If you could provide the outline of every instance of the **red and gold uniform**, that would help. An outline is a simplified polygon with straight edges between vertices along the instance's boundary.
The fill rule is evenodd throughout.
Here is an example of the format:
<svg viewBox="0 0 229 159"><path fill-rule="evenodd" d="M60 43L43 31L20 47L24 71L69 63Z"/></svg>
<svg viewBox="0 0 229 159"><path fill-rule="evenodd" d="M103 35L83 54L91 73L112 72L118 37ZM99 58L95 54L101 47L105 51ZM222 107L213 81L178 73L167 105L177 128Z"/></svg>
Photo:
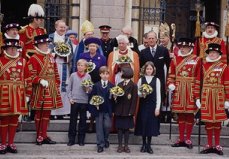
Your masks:
<svg viewBox="0 0 229 159"><path fill-rule="evenodd" d="M30 70L33 87L33 88L30 105L31 105L32 109L39 110L41 109L41 101L45 100L44 101L43 108L45 110L57 109L63 106L62 105L59 89L60 81L56 64L51 54L44 55L44 54L37 52L33 55L28 62L29 72ZM49 84L48 88L44 89L39 83L41 79L47 80ZM46 92L45 93L45 94L42 93Z"/></svg>
<svg viewBox="0 0 229 159"><path fill-rule="evenodd" d="M191 50L190 51L186 53L181 53L181 48L178 52L178 55L174 57L170 65L168 78L167 82L169 90L170 89L175 91L173 93L172 108L172 112L177 113L178 117L179 131L180 136L178 142L174 144L174 147L179 147L181 143L185 143L189 145L191 145L192 144L191 139L191 135L194 123L194 113L198 112L197 111L197 108L195 104L193 92L194 92L194 85L198 72L199 67L200 69L200 58L195 55L193 55L192 49L194 44L193 44L191 39L185 38L181 38L178 43L179 47L187 47ZM184 135L185 131L186 129L186 141ZM172 89L171 86L175 87Z"/></svg>
<svg viewBox="0 0 229 159"><path fill-rule="evenodd" d="M191 55L183 57L181 56L174 57L170 65L168 80L168 85L170 84L174 84L176 88L174 92L174 94L172 104L172 111L176 113L195 113L197 110L197 106L196 108L194 99L193 95L194 89L194 84L197 74L198 70L200 67L200 59L195 55L191 54Z"/></svg>
<svg viewBox="0 0 229 159"><path fill-rule="evenodd" d="M25 98L26 98L25 85L26 85L25 78L27 77L26 74L28 71L25 60L19 56L18 51L16 56L9 56L4 49L4 57L0 57L0 120L1 138L0 153L2 154L6 153L6 148L8 152L17 153L16 147L14 144L14 139L18 123L18 118L20 114L25 115L28 113L28 110ZM4 48L9 47L15 47L20 48L19 41L15 39L7 39L4 41L5 45ZM7 143L7 134L8 136L8 146Z"/></svg>
<svg viewBox="0 0 229 159"><path fill-rule="evenodd" d="M201 97L201 120L205 122L209 122L213 123L217 122L221 122L227 119L226 113L225 112L224 103L225 99L227 102L229 99L229 70L226 64L225 64L220 61L216 61L218 62L208 62L205 64L203 64L203 74L202 79L200 79L200 76L198 77L196 82L197 84L197 88L195 92L197 97L200 97L200 85L200 80L203 80L202 92Z"/></svg>
<svg viewBox="0 0 229 159"><path fill-rule="evenodd" d="M29 25L25 25L27 26L21 27L23 28L19 31L20 39L24 44L24 46L22 52L22 57L26 59L29 59L31 55L35 53L36 51L34 47L33 42L35 36L40 35L46 34L46 30L43 28L42 27L34 28Z"/></svg>
<svg viewBox="0 0 229 159"><path fill-rule="evenodd" d="M208 60L208 56L206 59L206 63L202 65L202 75L199 74L196 81L194 94L196 99L200 99L201 96L201 119L204 123L205 122L208 139L208 143L207 147L210 148L212 147L212 142L213 134L214 132L215 139L215 143L216 149L220 150L221 149L219 145L220 139L221 122L227 119L227 115L226 115L224 103L225 101L229 101L229 69L226 64L223 63L220 59L212 61ZM209 44L209 49L214 49L215 44ZM201 79L203 82L202 89L200 95L200 89ZM221 50L218 46L217 51Z"/></svg>
<svg viewBox="0 0 229 159"><path fill-rule="evenodd" d="M199 38L199 44L197 44L197 41L196 41L194 49L194 54L198 54L198 50L197 46L199 46L199 57L202 58L203 58L203 62L205 62L206 55L205 51L207 50L208 46L208 44L213 43L215 43L221 45L222 56L221 61L226 64L227 62L226 47L225 43L223 39L218 37L210 38L203 37Z"/></svg>
<svg viewBox="0 0 229 159"><path fill-rule="evenodd" d="M50 116L52 108L53 109L57 109L63 107L59 90L60 81L58 72L57 67L55 61L53 57L50 53L45 53L38 51L29 59L28 64L28 68L30 72L30 85L29 85L32 90L30 88L30 92L31 100L30 105L35 112L35 122L37 130L37 136L39 139L39 143L42 143L43 139L47 139L47 130ZM42 38L43 42L47 42L44 40L49 38L47 34L39 36L36 36ZM48 86L44 88L41 84L41 80L44 80L48 82Z"/></svg>

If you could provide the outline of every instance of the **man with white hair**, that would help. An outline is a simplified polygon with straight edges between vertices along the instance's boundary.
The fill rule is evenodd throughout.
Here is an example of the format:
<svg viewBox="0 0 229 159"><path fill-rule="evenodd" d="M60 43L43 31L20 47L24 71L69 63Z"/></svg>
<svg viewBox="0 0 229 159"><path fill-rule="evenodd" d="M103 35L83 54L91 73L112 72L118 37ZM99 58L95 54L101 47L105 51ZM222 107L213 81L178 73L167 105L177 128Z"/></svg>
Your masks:
<svg viewBox="0 0 229 159"><path fill-rule="evenodd" d="M129 45L129 41L127 36L125 35L118 35L120 36L116 37L118 44L118 49L115 50L109 54L107 63L110 73L110 80L113 84L117 84L122 81L121 76L121 68L124 67L130 67L133 69L134 73L134 75L133 80L136 84L139 78L139 69L140 71L139 62L139 58L138 54L130 49ZM121 63L123 62L118 62L120 58L121 57L126 57L130 58L131 62L127 63L128 62Z"/></svg>
<svg viewBox="0 0 229 159"><path fill-rule="evenodd" d="M19 32L20 38L20 39L24 44L23 50L22 53L22 57L23 57L28 60L32 55L36 52L34 47L33 42L34 37L38 35L42 35L46 33L46 30L40 26L43 24L44 18L44 11L42 7L40 5L36 4L32 4L29 8L28 13L28 17L27 17L30 21L30 23L22 28Z"/></svg>
<svg viewBox="0 0 229 159"><path fill-rule="evenodd" d="M132 34L132 30L130 26L127 26L123 27L121 31L122 35L126 35L128 37L129 43L130 44L128 44L132 51L133 51L139 54L139 52L140 52L138 48L138 44L137 40L133 37L131 36ZM114 48L114 47L118 47L118 44L117 37L115 38L111 41L111 46L109 52L112 52Z"/></svg>

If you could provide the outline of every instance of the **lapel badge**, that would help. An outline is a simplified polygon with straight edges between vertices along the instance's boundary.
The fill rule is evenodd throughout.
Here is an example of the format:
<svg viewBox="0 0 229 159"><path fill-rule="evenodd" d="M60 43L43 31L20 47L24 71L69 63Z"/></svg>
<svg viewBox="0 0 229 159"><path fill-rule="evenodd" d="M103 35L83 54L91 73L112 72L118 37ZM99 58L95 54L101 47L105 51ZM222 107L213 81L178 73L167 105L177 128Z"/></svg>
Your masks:
<svg viewBox="0 0 229 159"><path fill-rule="evenodd" d="M131 98L131 96L130 92L127 96L128 100L132 99Z"/></svg>

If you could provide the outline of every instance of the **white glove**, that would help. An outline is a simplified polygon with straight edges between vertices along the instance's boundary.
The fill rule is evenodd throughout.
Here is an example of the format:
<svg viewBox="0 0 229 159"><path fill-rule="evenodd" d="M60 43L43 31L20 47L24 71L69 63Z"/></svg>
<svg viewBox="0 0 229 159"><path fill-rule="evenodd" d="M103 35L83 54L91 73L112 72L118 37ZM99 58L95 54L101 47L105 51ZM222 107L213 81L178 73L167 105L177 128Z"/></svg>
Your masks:
<svg viewBox="0 0 229 159"><path fill-rule="evenodd" d="M200 99L197 99L196 101L196 105L200 110L201 106Z"/></svg>
<svg viewBox="0 0 229 159"><path fill-rule="evenodd" d="M170 88L168 89L172 91L176 89L174 88L176 88L174 84L171 84L167 87Z"/></svg>
<svg viewBox="0 0 229 159"><path fill-rule="evenodd" d="M225 109L229 109L229 101L225 101L224 105Z"/></svg>
<svg viewBox="0 0 229 159"><path fill-rule="evenodd" d="M30 99L27 95L26 97L26 101L27 103L31 100Z"/></svg>
<svg viewBox="0 0 229 159"><path fill-rule="evenodd" d="M49 85L47 80L42 79L41 78L40 83L43 87L47 88L48 86Z"/></svg>

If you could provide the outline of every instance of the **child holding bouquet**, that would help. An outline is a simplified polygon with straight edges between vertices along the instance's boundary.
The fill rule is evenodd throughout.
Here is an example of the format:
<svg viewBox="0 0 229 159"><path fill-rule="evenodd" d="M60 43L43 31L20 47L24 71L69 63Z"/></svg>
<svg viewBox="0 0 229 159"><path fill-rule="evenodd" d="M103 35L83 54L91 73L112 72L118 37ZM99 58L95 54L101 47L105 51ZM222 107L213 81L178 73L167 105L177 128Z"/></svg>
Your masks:
<svg viewBox="0 0 229 159"><path fill-rule="evenodd" d="M90 96L90 103L89 110L91 113L94 118L95 116L96 122L96 126L97 146L97 152L100 153L104 151L104 148L108 148L109 146L109 140L108 142L109 132L111 127L111 123L112 111L114 102L111 97L110 92L110 90L114 85L108 81L109 77L109 71L107 67L106 66L102 66L99 70L99 75L100 73L101 80L94 85ZM93 102L93 97L102 98L102 99L99 103L97 102ZM97 101L99 100L94 100Z"/></svg>
<svg viewBox="0 0 229 159"><path fill-rule="evenodd" d="M160 126L160 124L158 116L159 116L161 100L160 89L160 80L154 76L156 72L156 69L153 63L154 62L148 61L143 67L143 72L144 76L139 79L138 84L138 94L140 98L139 110L137 116L135 132L135 135L140 136L142 136L143 143L140 151L143 152L147 152L151 154L153 153L153 151L151 147L151 140L152 136L157 136L161 133L159 132Z"/></svg>
<svg viewBox="0 0 229 159"><path fill-rule="evenodd" d="M133 70L129 67L123 67L121 71L122 72L122 76L121 76L124 80L117 85L122 88L124 90L124 94L121 96L117 96L115 95L116 102L114 110L115 118L116 118L115 123L118 133L118 146L119 144L117 151L119 153L123 152L130 153L130 150L128 146L129 134L129 129L133 128L134 126L134 120L133 118L137 103L137 98L138 100L137 93L137 86L131 79L133 76ZM123 148L122 141L124 135L124 146Z"/></svg>
<svg viewBox="0 0 229 159"><path fill-rule="evenodd" d="M72 73L69 79L69 83L67 88L67 92L70 103L71 103L70 120L69 128L68 133L69 141L67 145L71 146L75 144L76 130L78 114L80 115L79 123L78 128L78 143L80 146L84 146L85 135L86 131L86 114L88 102L88 92L89 94L91 88L87 85L93 82L89 82L91 79L90 75L86 72L87 65L87 61L83 59L79 59L77 63L77 72ZM83 83L87 84L85 87Z"/></svg>

